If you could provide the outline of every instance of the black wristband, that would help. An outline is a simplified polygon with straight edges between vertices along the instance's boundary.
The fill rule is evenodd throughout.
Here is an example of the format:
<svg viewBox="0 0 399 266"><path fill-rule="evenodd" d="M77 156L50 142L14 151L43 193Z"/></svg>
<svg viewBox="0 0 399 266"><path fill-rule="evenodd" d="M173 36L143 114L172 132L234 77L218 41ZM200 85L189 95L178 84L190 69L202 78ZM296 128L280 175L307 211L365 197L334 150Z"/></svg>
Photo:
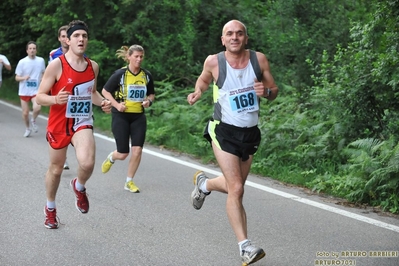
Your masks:
<svg viewBox="0 0 399 266"><path fill-rule="evenodd" d="M146 99L150 102L149 106L151 107L153 103L154 102L150 99L148 98Z"/></svg>

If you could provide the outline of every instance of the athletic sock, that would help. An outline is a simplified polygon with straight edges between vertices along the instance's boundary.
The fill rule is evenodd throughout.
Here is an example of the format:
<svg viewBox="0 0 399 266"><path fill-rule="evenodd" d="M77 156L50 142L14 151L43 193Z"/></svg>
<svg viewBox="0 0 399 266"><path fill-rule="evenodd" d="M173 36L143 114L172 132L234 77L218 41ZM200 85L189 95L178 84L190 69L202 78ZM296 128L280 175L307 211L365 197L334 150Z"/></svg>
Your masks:
<svg viewBox="0 0 399 266"><path fill-rule="evenodd" d="M241 254L242 249L242 245L249 241L250 240L246 239L238 243L239 247L239 250Z"/></svg>
<svg viewBox="0 0 399 266"><path fill-rule="evenodd" d="M129 177L127 177L126 180L126 182L132 181L133 178Z"/></svg>
<svg viewBox="0 0 399 266"><path fill-rule="evenodd" d="M55 201L47 201L46 205L47 207L47 209L55 209L56 207Z"/></svg>
<svg viewBox="0 0 399 266"><path fill-rule="evenodd" d="M109 157L110 162L113 163L115 162L112 157L112 153Z"/></svg>
<svg viewBox="0 0 399 266"><path fill-rule="evenodd" d="M206 187L206 184L208 180L206 178L205 180L200 187L200 190L204 193L209 193L209 192Z"/></svg>
<svg viewBox="0 0 399 266"><path fill-rule="evenodd" d="M76 180L75 185L75 187L77 191L81 191L85 190L85 186L79 183L78 180Z"/></svg>

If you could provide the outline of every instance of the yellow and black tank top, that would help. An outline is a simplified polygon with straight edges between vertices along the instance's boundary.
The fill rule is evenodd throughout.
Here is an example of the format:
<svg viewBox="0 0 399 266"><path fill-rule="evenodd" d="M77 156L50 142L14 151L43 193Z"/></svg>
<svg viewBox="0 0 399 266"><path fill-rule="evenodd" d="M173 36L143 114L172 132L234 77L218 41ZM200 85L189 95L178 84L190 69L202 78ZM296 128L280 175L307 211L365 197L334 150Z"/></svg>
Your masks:
<svg viewBox="0 0 399 266"><path fill-rule="evenodd" d="M152 76L149 71L141 68L138 74L133 74L127 67L123 67L123 68L116 70L106 83L104 87L105 90L111 93L118 102L125 102L126 109L124 113L140 113L144 112L144 108L142 106L143 101L148 95L155 94L154 88L154 84ZM116 108L112 108L114 112L118 112Z"/></svg>

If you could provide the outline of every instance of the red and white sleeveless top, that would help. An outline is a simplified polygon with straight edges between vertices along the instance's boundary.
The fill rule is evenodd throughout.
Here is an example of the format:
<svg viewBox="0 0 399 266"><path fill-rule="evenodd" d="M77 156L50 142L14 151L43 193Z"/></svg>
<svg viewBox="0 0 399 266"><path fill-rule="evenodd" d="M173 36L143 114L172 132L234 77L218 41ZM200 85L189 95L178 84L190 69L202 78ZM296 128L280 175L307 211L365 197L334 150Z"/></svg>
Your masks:
<svg viewBox="0 0 399 266"><path fill-rule="evenodd" d="M64 134L69 135L76 131L80 126L93 126L92 109L92 95L94 87L95 78L95 74L90 60L86 58L87 66L84 71L77 71L72 68L63 55L58 58L61 60L62 68L62 73L59 80L54 84L50 91L50 95L57 95L60 90L65 87L64 91L70 92L69 98L67 104L50 106L47 131L57 134Z"/></svg>

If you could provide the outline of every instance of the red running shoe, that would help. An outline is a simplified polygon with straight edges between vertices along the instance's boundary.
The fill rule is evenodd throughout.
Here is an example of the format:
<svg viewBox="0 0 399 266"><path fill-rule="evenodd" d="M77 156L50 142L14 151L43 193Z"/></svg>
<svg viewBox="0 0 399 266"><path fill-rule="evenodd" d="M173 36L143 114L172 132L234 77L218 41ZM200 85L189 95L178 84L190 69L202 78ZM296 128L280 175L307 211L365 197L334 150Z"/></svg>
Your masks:
<svg viewBox="0 0 399 266"><path fill-rule="evenodd" d="M58 219L56 215L56 209L48 209L46 205L44 208L44 213L46 217L45 219L44 226L49 229L57 229L59 226Z"/></svg>
<svg viewBox="0 0 399 266"><path fill-rule="evenodd" d="M87 213L89 210L89 201L87 197L86 190L80 191L76 190L75 184L77 180L77 178L74 178L70 183L71 187L75 194L76 198L75 207L82 213Z"/></svg>

